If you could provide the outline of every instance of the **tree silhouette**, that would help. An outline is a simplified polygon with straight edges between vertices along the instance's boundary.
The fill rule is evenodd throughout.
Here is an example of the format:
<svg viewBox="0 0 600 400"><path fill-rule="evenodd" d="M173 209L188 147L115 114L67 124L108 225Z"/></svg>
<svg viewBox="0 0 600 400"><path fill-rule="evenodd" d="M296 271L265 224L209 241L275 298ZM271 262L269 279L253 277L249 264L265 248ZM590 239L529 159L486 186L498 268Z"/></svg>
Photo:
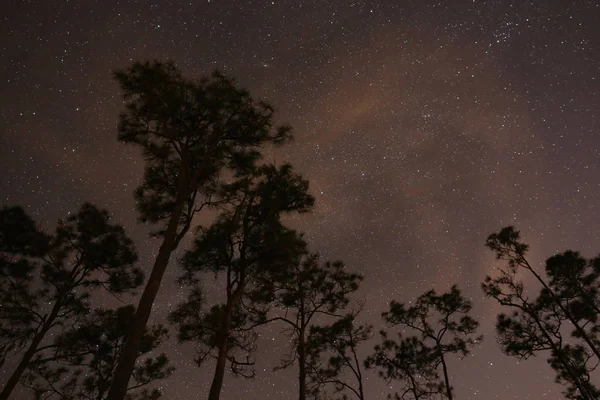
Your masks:
<svg viewBox="0 0 600 400"><path fill-rule="evenodd" d="M0 212L2 221L0 268L2 277L0 284L0 339L3 359L10 351L24 351L19 362L0 394L0 399L7 400L36 354L57 347L53 344L41 345L49 331L59 331L89 311L90 297L94 289L103 288L112 293L128 292L140 285L143 279L141 271L132 265L137 259L133 244L120 225L111 224L108 212L86 203L73 215L60 222L53 235L46 235L36 231L34 222L18 208L5 209Z"/></svg>
<svg viewBox="0 0 600 400"><path fill-rule="evenodd" d="M398 332L399 343L389 339L385 331L381 332L383 343L375 348L375 353L367 359L366 366L380 368L380 375L388 379L400 379L404 385L404 392L394 396L400 399L408 399L410 395L415 399L429 399L440 393L450 400L453 396L446 359L448 354L456 354L463 358L468 354L472 346L481 340L481 336L474 337L479 323L468 315L472 307L470 301L464 298L455 284L448 292L438 295L432 289L419 297L412 307L393 301L390 305L390 310L381 315L388 325L402 329ZM401 330L410 329L416 336L405 337ZM443 380L439 378L438 370L441 365Z"/></svg>
<svg viewBox="0 0 600 400"><path fill-rule="evenodd" d="M581 326L581 330L577 329L573 332L573 336L591 342L596 349L600 346L600 341L598 336L600 332L600 322L598 318L600 314L600 257L588 260L584 258L577 252L568 250L563 253L555 255L546 260L545 270L549 280L548 289L544 288L542 294L550 300L558 300L561 305L560 309L567 309L568 313L562 312L566 317L577 321ZM595 355L597 353L590 348Z"/></svg>
<svg viewBox="0 0 600 400"><path fill-rule="evenodd" d="M573 315L572 310L584 311L579 307L582 302L586 302L585 292L578 292L577 285L577 277L586 271L586 263L584 262L582 267L577 266L577 254L570 254L571 252L549 259L550 265L546 268L552 279L550 285L538 274L525 257L529 246L520 241L520 233L512 227L507 227L487 237L486 246L495 252L497 259L508 261L509 268L516 270L525 270L532 274L543 287L542 294L557 305L560 311L575 327L574 333L577 337L581 337L600 361L600 348L597 343L595 327L592 332L585 329L581 323L581 315ZM592 286L597 285L598 274L594 273L592 268L591 280ZM562 268L561 260L575 261L569 263L566 268ZM579 267L579 271L568 271L573 266ZM597 299L593 299L592 304L597 303ZM577 300L573 306L572 300ZM575 292L571 293L574 288Z"/></svg>
<svg viewBox="0 0 600 400"><path fill-rule="evenodd" d="M2 306L0 310L0 368L5 362L7 357L12 351L24 348L35 334L40 318L36 315L39 304L36 294L32 293L30 289L35 279L34 272L40 267L37 258L42 256L47 252L50 238L38 229L35 222L29 217L21 207L5 207L0 210L0 298Z"/></svg>
<svg viewBox="0 0 600 400"><path fill-rule="evenodd" d="M246 91L238 88L232 80L217 72L208 77L197 81L186 79L172 63L136 63L130 68L115 73L115 77L120 85L127 103L125 112L120 115L119 140L141 146L146 164L144 181L135 194L141 221L161 225L155 234L163 239L148 281L138 305L109 394L110 400L120 400L124 398L141 339L171 254L189 229L193 216L210 203L219 178L225 169L235 176L251 169L260 158L260 147L269 143L278 144L289 138L290 129L286 126L275 128L272 121L273 109L267 103L254 101Z"/></svg>
<svg viewBox="0 0 600 400"><path fill-rule="evenodd" d="M336 394L341 394L340 399L345 400L349 398L345 392L351 392L358 400L366 400L363 384L362 360L358 357L358 349L361 344L372 337L372 326L358 323L356 319L363 307L338 319L330 325L319 326L315 325L311 326L307 340L307 378L309 387L319 388L329 385L333 385ZM344 378L347 373L351 375L353 383Z"/></svg>
<svg viewBox="0 0 600 400"><path fill-rule="evenodd" d="M307 365L309 357L307 343L310 327L316 324L318 317L333 318L343 317L340 313L349 303L349 295L357 290L360 282L363 278L358 274L346 272L344 264L340 261L321 263L318 254L309 254L306 249L306 243L299 241L295 256L295 262L287 265L272 265L268 272L260 277L262 293L256 294L257 301L262 301L275 307L272 311L277 316L273 316L266 321L284 321L289 328L284 331L292 340L292 350L290 356L283 360L279 368L286 368L297 362L299 367L299 400L305 400L310 396L315 397L321 385L315 381L309 382Z"/></svg>
<svg viewBox="0 0 600 400"><path fill-rule="evenodd" d="M539 299L530 302L521 292L510 299L496 295L502 300L502 304L517 309L510 316L499 314L496 326L498 336L498 342L505 354L522 359L527 359L542 351L550 351L548 362L557 372L556 383L566 383L567 387L564 393L567 398L580 399L596 399L600 393L590 382L589 373L592 369L589 365L590 356L588 350L579 345L574 346L566 344L561 329L565 320L545 303ZM504 290L504 294L508 294L508 290Z"/></svg>
<svg viewBox="0 0 600 400"><path fill-rule="evenodd" d="M253 363L250 357L256 348L255 343L256 337L252 331L246 328L251 323L251 318L239 305L229 310L226 304L217 304L206 310L206 301L200 289L195 287L188 296L187 301L179 305L169 318L171 322L178 325L178 342L193 342L197 345L195 361L201 367L208 358L212 358L217 361L209 396L220 396L226 365L229 361L231 370L234 375L249 378L254 377L254 372L251 368ZM224 326L228 326L228 330L224 332Z"/></svg>
<svg viewBox="0 0 600 400"><path fill-rule="evenodd" d="M171 321L179 325L179 341L196 341L200 344L199 363L211 354L216 360L216 367L209 395L209 400L218 400L228 359L234 373L245 375L248 369L240 368L252 364L247 355L254 350L253 335L248 325L258 325L265 317L251 300L253 291L260 290L255 284L257 275L263 273L266 266L282 265L293 261L293 254L290 240L296 240L295 234L284 227L280 220L282 214L309 211L314 199L307 193L308 183L292 171L291 166L285 165L279 168L268 165L256 169L253 173L242 177L235 182L224 186L220 197L226 200L216 221L207 228L201 228L193 249L185 254L182 261L184 273L180 281L195 286L187 301L179 306L171 316ZM224 303L213 306L208 313L202 313L201 274L210 272L223 279ZM248 357L242 361L236 355L236 349Z"/></svg>
<svg viewBox="0 0 600 400"><path fill-rule="evenodd" d="M588 262L580 257L577 253L569 251L549 258L546 264L546 270L551 279L550 283L545 282L529 263L525 257L529 247L520 241L520 234L511 226L489 236L485 245L496 253L498 259L507 261L507 267L499 269L499 275L493 278L488 276L482 286L484 293L489 297L495 298L500 304L515 309L510 316L503 313L498 316L496 327L499 345L506 354L521 359L526 359L543 351L550 351L548 362L557 372L556 382L568 384L564 396L573 399L597 399L600 393L590 381L589 373L595 368L596 363L590 362L595 353L588 343L597 344L595 316L597 277L594 260ZM530 272L543 287L537 299L530 300L526 294L524 284L516 277L522 270ZM582 339L582 344L568 344L564 335L565 324L576 326L571 336L577 339Z"/></svg>
<svg viewBox="0 0 600 400"><path fill-rule="evenodd" d="M113 310L96 309L75 326L58 336L54 342L55 348L38 355L32 360L32 366L25 381L27 386L33 390L36 400L65 399L74 399L105 400L118 359L134 310L132 306L126 306ZM174 369L168 365L168 360L165 354L154 356L147 356L152 352L167 338L167 331L162 325L156 325L145 331L139 351L138 361L132 375L133 382L128 389L128 399L155 400L161 396L160 389L146 389L149 384L170 376Z"/></svg>
<svg viewBox="0 0 600 400"><path fill-rule="evenodd" d="M593 356L588 349L581 345L577 344L574 345L566 344L562 346L560 354L555 353L550 357L549 362L551 366L557 373L555 381L559 384L567 383L567 386L563 393L567 399L572 399L581 400L589 398L597 399L600 398L600 390L591 383L590 373L595 370L597 363L590 367L590 361ZM583 390L581 390L573 380L573 375L577 376L579 383ZM568 369L564 361L564 360L568 360Z"/></svg>
<svg viewBox="0 0 600 400"><path fill-rule="evenodd" d="M375 353L366 359L365 364L366 368L378 368L379 375L388 382L400 381L402 386L402 392L393 394L395 400L430 400L437 399L444 395L445 387L433 360L433 349L428 347L417 336L403 337L397 342L388 338L387 331L379 331L383 342L375 347ZM389 394L387 398L393 398Z"/></svg>

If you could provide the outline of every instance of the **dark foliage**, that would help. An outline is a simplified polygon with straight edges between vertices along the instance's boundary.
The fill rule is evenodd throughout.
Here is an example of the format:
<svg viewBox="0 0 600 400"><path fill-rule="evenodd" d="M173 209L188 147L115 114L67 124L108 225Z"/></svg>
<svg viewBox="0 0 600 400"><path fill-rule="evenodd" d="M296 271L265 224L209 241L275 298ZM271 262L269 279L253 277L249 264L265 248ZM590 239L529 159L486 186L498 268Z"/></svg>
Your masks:
<svg viewBox="0 0 600 400"><path fill-rule="evenodd" d="M362 361L359 356L359 347L372 337L372 326L358 323L357 317L362 309L343 316L329 325L311 325L308 336L306 346L307 360L307 369L308 387L316 388L312 391L314 397L321 398L322 390L329 386L333 386L334 394L338 399L347 400L351 396L361 400L366 400L363 381Z"/></svg>
<svg viewBox="0 0 600 400"><path fill-rule="evenodd" d="M546 272L550 279L547 283L533 268L526 257L529 246L521 241L519 232L512 227L507 227L487 237L486 246L495 252L497 259L507 261L507 267L500 268L496 277L488 276L482 286L484 294L495 299L502 305L515 310L509 315L503 313L498 316L496 327L498 334L498 341L504 353L524 360L543 352L549 352L548 362L556 372L556 381L565 385L564 396L569 399L596 399L600 395L600 391L591 383L590 374L598 364L597 352L598 342L597 308L598 300L598 260L585 260L578 253L570 251L550 257L546 263ZM521 271L530 273L541 284L542 288L537 298L530 299L523 283L517 276ZM576 327L572 331L569 339L567 326Z"/></svg>
<svg viewBox="0 0 600 400"><path fill-rule="evenodd" d="M318 254L309 254L305 243L297 236L294 263L280 266L276 264L267 270L269 272L259 277L261 281L261 291L255 294L255 300L272 305L270 321L283 321L288 326L284 332L292 339L292 350L289 356L283 360L279 368L286 368L296 363L299 367L299 399L317 398L322 384L317 380L310 380L308 368L308 338L310 327L319 324L319 317L327 319L344 317L343 311L348 305L350 300L349 296L357 290L363 278L358 274L347 272L344 263L340 261L330 262L321 262Z"/></svg>
<svg viewBox="0 0 600 400"><path fill-rule="evenodd" d="M375 353L367 359L366 364L368 368L378 368L380 376L388 380L400 380L403 387L402 391L393 395L398 399L433 399L441 394L451 400L453 396L447 363L447 355L456 355L462 358L466 357L473 346L481 340L481 336L474 336L479 323L467 314L471 311L471 302L464 298L457 286L452 286L451 291L438 295L432 290L420 296L411 307L394 301L390 305L390 310L381 315L388 325L399 328L398 341L391 340L385 331L381 331L382 343L375 347ZM414 336L407 336L403 332L407 327ZM442 377L438 374L441 366Z"/></svg>
<svg viewBox="0 0 600 400"><path fill-rule="evenodd" d="M20 208L4 209L0 213L2 220L0 267L2 278L0 286L0 346L2 360L10 353L19 353L20 361L0 395L0 399L6 400L36 354L53 345L41 346L48 332L59 333L90 311L90 297L95 289L103 289L113 294L130 292L141 284L143 279L141 270L133 266L137 258L133 245L121 226L112 224L108 212L86 203L74 214L60 222L53 235L48 235L38 231L33 222Z"/></svg>
<svg viewBox="0 0 600 400"><path fill-rule="evenodd" d="M32 361L32 366L25 381L27 386L32 389L37 400L46 399L105 400L114 373L127 328L131 322L134 311L133 306L126 306L113 310L95 310L81 321L57 337L54 342L54 349L36 356ZM159 324L146 330L139 350L139 354L128 392L128 399L151 400L159 398L161 394L160 390L146 388L149 384L168 377L174 370L169 364L165 354L149 356L167 337L167 330Z"/></svg>
<svg viewBox="0 0 600 400"><path fill-rule="evenodd" d="M199 345L197 361L201 364L209 355L216 359L216 369L209 398L218 399L224 376L225 365L228 360L233 373L247 377L253 376L251 355L255 348L253 327L261 324L265 317L265 311L253 301L253 293L262 289L256 285L258 275L265 274L265 269L294 262L289 239L295 240L293 233L283 226L280 219L284 213L309 211L314 200L307 192L309 183L292 171L291 166L285 165L279 168L268 165L259 167L251 174L240 177L235 182L223 186L219 191L219 197L225 200L220 208L221 213L213 224L206 228L200 227L192 250L187 252L182 259L183 274L180 281L194 286L186 303L181 304L169 319L179 325L179 341L194 341ZM224 303L213 306L207 313L202 311L202 297L199 285L207 273L212 273L222 288Z"/></svg>
<svg viewBox="0 0 600 400"><path fill-rule="evenodd" d="M169 220L180 196L185 198L186 206L179 219L182 232L199 205L197 201L199 195L210 196L222 170L226 168L239 175L252 170L261 157L259 148L268 143L279 144L291 138L289 126L274 127L272 122L273 108L265 102L253 100L247 91L237 87L235 81L218 72L198 80L185 79L173 63L147 62L137 63L125 70L115 72L114 76L120 85L127 103L126 110L120 115L119 128L119 141L141 146L146 163L145 181L135 192L141 220L156 223ZM166 226L156 234L165 234Z"/></svg>
<svg viewBox="0 0 600 400"><path fill-rule="evenodd" d="M146 163L143 184L134 192L141 221L156 224L160 227L153 234L163 239L150 276L137 308L110 391L110 400L123 400L135 362L135 357L171 254L188 231L194 216L206 206L215 206L221 199L214 199L222 175L238 177L252 172L261 158L260 147L269 144L279 144L290 138L290 128L286 126L275 127L272 121L274 108L263 102L253 100L247 91L238 88L233 80L218 72L199 80L185 79L173 63L148 62L136 63L128 69L115 72L114 76L120 85L126 102L126 110L120 116L118 140L140 146Z"/></svg>

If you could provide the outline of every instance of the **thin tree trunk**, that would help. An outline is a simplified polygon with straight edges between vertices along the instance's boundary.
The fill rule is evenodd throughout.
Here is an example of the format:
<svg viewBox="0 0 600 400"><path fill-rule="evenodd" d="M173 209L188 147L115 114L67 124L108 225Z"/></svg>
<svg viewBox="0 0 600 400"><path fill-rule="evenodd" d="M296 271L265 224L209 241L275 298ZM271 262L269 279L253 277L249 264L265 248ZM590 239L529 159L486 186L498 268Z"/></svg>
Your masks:
<svg viewBox="0 0 600 400"><path fill-rule="evenodd" d="M41 330L35 336L32 342L14 371L8 380L0 395L0 400L8 400L11 394L29 365L45 335L51 327L59 312L62 307L62 295L54 305L48 317L44 323Z"/></svg>
<svg viewBox="0 0 600 400"><path fill-rule="evenodd" d="M358 357L354 346L351 347L351 348L353 355L356 369L355 372L359 387L358 388L359 399L361 400L365 400L363 387L362 376L362 375L359 358ZM350 364L349 360L347 364Z"/></svg>
<svg viewBox="0 0 600 400"><path fill-rule="evenodd" d="M360 378L359 381L359 390L360 400L365 400L364 392L363 387L362 378Z"/></svg>
<svg viewBox="0 0 600 400"><path fill-rule="evenodd" d="M234 305L229 303L226 308L223 323L220 334L220 341L218 351L218 356L212 383L210 388L208 400L219 400L224 378L227 361L228 345L231 323L231 318L234 307Z"/></svg>
<svg viewBox="0 0 600 400"><path fill-rule="evenodd" d="M228 337L224 337L221 341L219 347L219 351L215 371L209 393L208 400L219 400L222 388L227 361L228 341Z"/></svg>
<svg viewBox="0 0 600 400"><path fill-rule="evenodd" d="M448 399L448 400L452 400L453 399L451 387L449 382L449 378L448 374L447 367L443 353L440 348L440 353L441 361L443 369L445 385L446 389L446 395Z"/></svg>
<svg viewBox="0 0 600 400"><path fill-rule="evenodd" d="M304 326L299 333L298 353L299 361L299 400L306 400L306 368L305 339Z"/></svg>
<svg viewBox="0 0 600 400"><path fill-rule="evenodd" d="M245 276L241 277L236 290L231 295L230 288L228 288L228 299L223 322L220 334L220 340L217 361L214 374L209 393L208 400L219 400L224 378L227 361L227 355L229 350L228 345L231 329L231 321L234 310L243 295L246 285Z"/></svg>
<svg viewBox="0 0 600 400"><path fill-rule="evenodd" d="M162 278L166 269L178 235L177 231L180 219L188 194L186 181L181 171L177 199L170 216L166 231L151 273L150 277L141 297L135 314L128 330L125 343L120 355L119 360L112 383L107 396L107 400L123 400L127 392L129 380L134 368L140 343L151 313L153 304L159 290Z"/></svg>
<svg viewBox="0 0 600 400"><path fill-rule="evenodd" d="M18 383L23 373L24 373L43 338L46 331L42 330L38 335L36 335L30 346L19 363L0 394L0 400L7 400Z"/></svg>
<svg viewBox="0 0 600 400"><path fill-rule="evenodd" d="M592 400L596 400L591 393L590 394L586 382L582 382L580 376L575 373L572 368L568 360L564 356L560 350L555 350L555 351L562 365L572 378L572 381L579 390L579 391L585 399ZM556 347L553 345L554 348Z"/></svg>
<svg viewBox="0 0 600 400"><path fill-rule="evenodd" d="M410 380L412 387L412 389L411 390L414 396L415 400L421 400L419 399L423 396L422 395L416 382L412 373L411 372L408 376Z"/></svg>

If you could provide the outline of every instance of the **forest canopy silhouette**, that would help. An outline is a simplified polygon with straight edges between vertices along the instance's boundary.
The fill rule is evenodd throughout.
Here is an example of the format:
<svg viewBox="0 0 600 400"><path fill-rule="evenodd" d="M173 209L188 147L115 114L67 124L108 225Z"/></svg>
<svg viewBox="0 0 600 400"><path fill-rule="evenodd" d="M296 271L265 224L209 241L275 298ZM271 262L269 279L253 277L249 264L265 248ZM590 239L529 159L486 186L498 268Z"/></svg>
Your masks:
<svg viewBox="0 0 600 400"><path fill-rule="evenodd" d="M151 236L159 240L152 266L140 265L134 243L121 225L113 221L110 212L87 202L67 215L48 233L20 205L6 204L0 210L0 366L10 371L0 386L0 400L18 399L18 385L33 399L160 399L162 382L177 374L164 351L167 340L193 344L196 373L213 377L207 394L198 389L192 398L220 399L226 380L295 368L298 382L289 386L289 395L300 399L376 399L364 388L367 374L374 374L394 388L388 395L391 399L414 400L457 399L452 384L454 371L477 346L494 346L492 338L483 339L472 305L457 285L449 285L445 293L431 289L415 299L389 299L389 309L381 311L380 325L365 323L365 301L357 295L365 278L353 260L327 260L302 232L285 224L288 218L311 212L315 204L308 182L290 163L268 163L265 156L272 146L291 144L292 127L275 123L273 106L255 99L233 79L218 71L199 79L186 78L172 61L136 63L113 74L126 102L118 121L118 140L140 149L146 169L134 194L139 222L153 226ZM502 265L481 284L483 294L503 307L495 323L497 345L508 356L523 360L536 356L545 357L567 399L593 400L600 397L594 373L600 360L600 257L587 259L572 249L549 257L542 272L527 258L529 246L522 242L518 229L509 226L481 239ZM259 328L272 325L287 339L288 353L268 372L254 370ZM173 306L166 321L148 324L167 267L177 271L178 283L186 289L185 300ZM133 298L133 303L107 309L101 298L106 295ZM206 293L208 284L221 295L218 302ZM208 214L216 216L202 226L198 221Z"/></svg>

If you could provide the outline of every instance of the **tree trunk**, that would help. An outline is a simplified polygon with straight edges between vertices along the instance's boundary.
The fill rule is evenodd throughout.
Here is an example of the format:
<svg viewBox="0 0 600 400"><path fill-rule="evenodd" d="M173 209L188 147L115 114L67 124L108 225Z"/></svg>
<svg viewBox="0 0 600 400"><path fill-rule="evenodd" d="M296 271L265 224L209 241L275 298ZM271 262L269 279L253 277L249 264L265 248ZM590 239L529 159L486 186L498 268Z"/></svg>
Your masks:
<svg viewBox="0 0 600 400"><path fill-rule="evenodd" d="M363 379L359 380L359 392L360 400L365 400L364 392L363 387L362 380Z"/></svg>
<svg viewBox="0 0 600 400"><path fill-rule="evenodd" d="M449 379L446 362L445 361L444 355L441 349L439 349L440 353L441 361L443 369L445 385L446 389L446 395L448 399L448 400L452 400L453 399L452 394L451 385L450 387Z"/></svg>
<svg viewBox="0 0 600 400"><path fill-rule="evenodd" d="M353 370L358 382L358 395L360 400L365 400L364 393L362 378L362 374L359 359L357 355L356 350L354 345L350 346L354 359L355 368L352 368L350 359L346 362L350 365L351 369Z"/></svg>
<svg viewBox="0 0 600 400"><path fill-rule="evenodd" d="M24 373L36 352L45 335L51 327L62 306L62 295L54 305L47 319L44 323L41 330L35 336L32 342L14 371L8 380L0 395L0 400L8 400L11 394Z"/></svg>
<svg viewBox="0 0 600 400"><path fill-rule="evenodd" d="M587 382L582 381L580 376L574 371L569 362L564 356L561 351L556 349L556 346L552 345L555 351L559 360L567 372L568 372L572 379L572 381L579 390L584 399L589 400L596 400L593 395L589 392L589 390L587 386Z"/></svg>
<svg viewBox="0 0 600 400"><path fill-rule="evenodd" d="M421 396L421 394L419 390L418 391L418 386L415 380L413 375L412 374L408 374L411 384L411 390L413 394L415 400L420 400Z"/></svg>
<svg viewBox="0 0 600 400"><path fill-rule="evenodd" d="M19 363L0 394L0 400L7 400L14 389L18 383L22 375L25 371L43 338L45 331L41 331L38 335L36 335L30 346Z"/></svg>
<svg viewBox="0 0 600 400"><path fill-rule="evenodd" d="M299 400L306 400L306 368L305 339L304 326L299 333L298 351L299 367Z"/></svg>
<svg viewBox="0 0 600 400"><path fill-rule="evenodd" d="M130 377L133 371L138 354L139 346L150 316L153 304L158 292L162 278L166 269L177 238L177 231L181 214L187 198L187 191L185 187L185 182L182 172L180 179L177 200L171 213L167 228L149 279L142 295L126 336L126 340L120 354L118 363L112 383L107 396L107 400L123 400L126 394Z"/></svg>
<svg viewBox="0 0 600 400"><path fill-rule="evenodd" d="M365 400L363 385L362 379L362 375L360 372L360 367L357 359L357 369L359 376L358 375L359 390L359 394L360 400Z"/></svg>
<svg viewBox="0 0 600 400"><path fill-rule="evenodd" d="M219 349L217 361L213 378L209 393L208 400L219 400L222 388L227 361L228 341L228 337L224 337L219 345Z"/></svg>
<svg viewBox="0 0 600 400"><path fill-rule="evenodd" d="M228 304L226 308L222 327L219 340L220 340L218 348L218 356L212 383L210 388L208 400L219 400L222 388L227 361L228 345L228 341L230 332L231 318L234 307L234 304Z"/></svg>

